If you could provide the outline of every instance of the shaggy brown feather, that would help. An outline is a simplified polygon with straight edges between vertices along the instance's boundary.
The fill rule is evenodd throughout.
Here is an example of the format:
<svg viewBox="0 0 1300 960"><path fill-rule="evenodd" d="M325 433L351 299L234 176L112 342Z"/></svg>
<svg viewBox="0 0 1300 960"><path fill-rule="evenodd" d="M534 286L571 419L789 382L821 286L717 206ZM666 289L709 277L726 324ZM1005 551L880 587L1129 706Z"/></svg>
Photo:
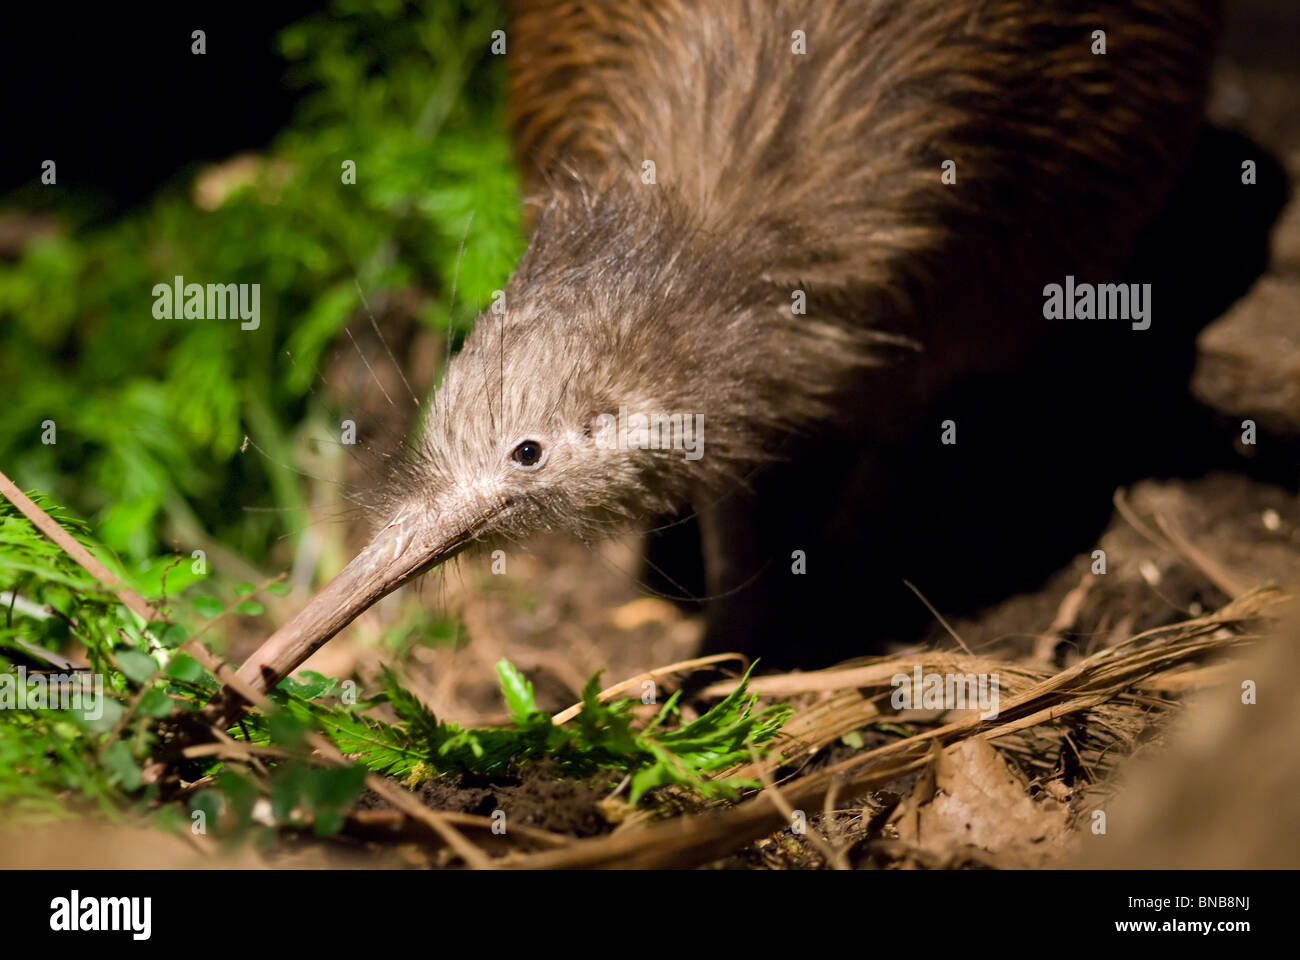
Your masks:
<svg viewBox="0 0 1300 960"><path fill-rule="evenodd" d="M746 0L574 2L520 4L510 29L511 122L537 216L531 245L505 291L506 315L484 314L436 399L418 464L395 491L471 514L495 510L499 531L516 536L540 526L564 526L595 535L608 523L681 506L696 491L725 485L782 449L782 436L861 415L844 398L872 394L862 370L908 343L923 350L908 387L922 397L964 373L1012 368L1039 338L1041 287L1068 271L1087 276L1120 264L1157 206L1197 127L1216 22L1213 3L1190 0L1095 4L1009 0L933 2ZM691 463L678 452L597 450L588 434L592 416L619 409L704 414L706 455ZM527 473L512 469L508 452L525 437L549 444L548 463ZM941 162L957 161L957 184L941 183ZM1093 29L1106 30L1107 54L1092 54ZM808 293L807 315L790 310L795 289ZM805 31L807 54L792 53L794 30ZM644 160L656 165L656 183L641 182Z"/></svg>

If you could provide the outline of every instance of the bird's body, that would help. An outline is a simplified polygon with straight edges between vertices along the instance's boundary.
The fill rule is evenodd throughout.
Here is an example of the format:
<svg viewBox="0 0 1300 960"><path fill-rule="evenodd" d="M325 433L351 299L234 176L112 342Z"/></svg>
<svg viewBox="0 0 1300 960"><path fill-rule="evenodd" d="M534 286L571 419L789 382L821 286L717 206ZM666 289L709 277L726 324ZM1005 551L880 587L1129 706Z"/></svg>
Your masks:
<svg viewBox="0 0 1300 960"><path fill-rule="evenodd" d="M495 310L485 312L434 397L419 454L399 469L388 492L391 522L354 565L347 610L286 626L272 673L337 630L370 601L475 540L511 540L551 527L595 537L626 523L695 507L713 518L704 530L712 590L729 591L753 572L752 510L713 510L731 490L762 498L767 467L786 460L825 485L819 512L795 512L810 543L827 531L852 537L852 517L887 504L895 459L919 430L939 438L933 402L962 377L999 374L1027 363L1053 328L1042 312L1044 286L1066 278L1113 282L1160 205L1196 134L1216 29L1215 4L1206 0L1063 0L558 0L520 4L508 30L511 120L533 222L530 244ZM602 442L602 418L620 412L703 417L703 456L690 460L679 450L628 449ZM761 549L785 559L801 543L777 540Z"/></svg>
<svg viewBox="0 0 1300 960"><path fill-rule="evenodd" d="M1027 0L687 0L521 3L512 28L510 104L516 146L542 226L515 282L516 297L544 302L554 272L583 272L597 290L626 273L635 292L599 322L666 326L679 365L703 357L701 381L731 369L712 353L725 350L745 383L751 424L773 394L783 395L776 419L802 418L820 407L800 401L862 377L859 360L880 357L879 334L907 337L926 351L921 380L946 378L949 370L1011 367L1042 325L1040 290L1068 270L1081 277L1110 276L1128 257L1140 229L1153 217L1196 132L1215 33L1214 4L1205 0L1124 0L1105 4ZM700 301L645 316L655 300L689 299L688 283ZM797 288L809 297L805 315L790 309ZM645 184L646 162L654 163L655 183Z"/></svg>

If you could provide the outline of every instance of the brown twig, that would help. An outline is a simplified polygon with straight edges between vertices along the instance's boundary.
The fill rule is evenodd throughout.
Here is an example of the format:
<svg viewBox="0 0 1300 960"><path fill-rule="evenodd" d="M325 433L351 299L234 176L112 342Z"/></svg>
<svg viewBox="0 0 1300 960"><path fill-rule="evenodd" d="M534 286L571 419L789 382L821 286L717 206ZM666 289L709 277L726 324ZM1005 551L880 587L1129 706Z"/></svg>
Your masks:
<svg viewBox="0 0 1300 960"><path fill-rule="evenodd" d="M648 681L664 676L693 670L716 663L731 660L745 661L745 656L735 653L724 653L680 661L642 673L602 690L596 698L603 703L626 690ZM580 701L553 716L552 723L558 726L568 721L582 712L584 704Z"/></svg>
<svg viewBox="0 0 1300 960"><path fill-rule="evenodd" d="M158 619L160 614L139 594L124 584L61 526L15 485L4 473L0 471L0 492L43 533L84 569L111 590L117 593L123 604L147 621Z"/></svg>

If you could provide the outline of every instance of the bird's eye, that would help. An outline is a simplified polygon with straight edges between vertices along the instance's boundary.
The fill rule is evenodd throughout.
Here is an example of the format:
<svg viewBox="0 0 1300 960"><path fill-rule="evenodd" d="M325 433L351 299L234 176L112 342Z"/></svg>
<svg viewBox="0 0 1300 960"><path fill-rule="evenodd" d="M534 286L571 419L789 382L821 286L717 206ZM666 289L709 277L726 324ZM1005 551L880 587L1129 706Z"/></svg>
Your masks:
<svg viewBox="0 0 1300 960"><path fill-rule="evenodd" d="M541 444L534 440L524 440L515 447L511 454L511 459L518 464L525 467L536 466L542 460L544 450Z"/></svg>

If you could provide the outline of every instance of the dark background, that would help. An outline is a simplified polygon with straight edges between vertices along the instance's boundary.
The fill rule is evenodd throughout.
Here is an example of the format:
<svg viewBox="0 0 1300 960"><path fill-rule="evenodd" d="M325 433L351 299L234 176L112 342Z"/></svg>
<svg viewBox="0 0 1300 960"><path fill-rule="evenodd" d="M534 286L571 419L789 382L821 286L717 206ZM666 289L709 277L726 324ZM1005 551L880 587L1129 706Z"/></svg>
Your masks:
<svg viewBox="0 0 1300 960"><path fill-rule="evenodd" d="M4 150L0 151L0 196L38 178L43 160L55 159L60 179L97 192L105 213L118 213L148 197L157 186L191 164L221 160L242 150L264 146L289 119L297 93L284 83L286 64L275 51L275 38L284 26L326 5L305 0L277 0L273 3L235 2L71 9L63 5L30 5L15 18L8 10L0 35L0 89L4 89ZM201 57L191 53L193 30L206 30L207 53Z"/></svg>

